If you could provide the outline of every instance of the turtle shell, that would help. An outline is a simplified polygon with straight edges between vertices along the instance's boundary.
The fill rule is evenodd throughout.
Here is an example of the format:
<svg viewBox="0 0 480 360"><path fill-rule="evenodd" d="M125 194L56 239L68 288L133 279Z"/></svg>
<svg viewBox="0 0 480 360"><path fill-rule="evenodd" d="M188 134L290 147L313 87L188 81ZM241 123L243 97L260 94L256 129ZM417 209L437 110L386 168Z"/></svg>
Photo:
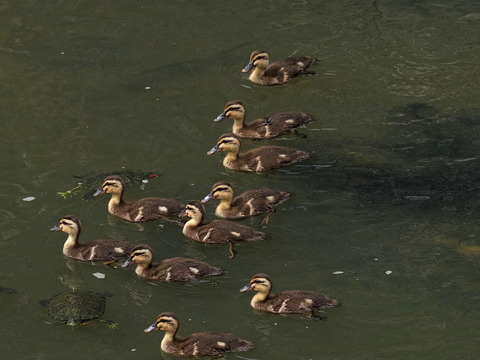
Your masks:
<svg viewBox="0 0 480 360"><path fill-rule="evenodd" d="M60 293L51 298L42 300L39 304L46 306L47 311L50 316L58 321L55 323L61 324L63 323L71 326L75 326L98 318L105 312L106 300L112 294L101 293L90 291L82 291L78 290L76 291Z"/></svg>

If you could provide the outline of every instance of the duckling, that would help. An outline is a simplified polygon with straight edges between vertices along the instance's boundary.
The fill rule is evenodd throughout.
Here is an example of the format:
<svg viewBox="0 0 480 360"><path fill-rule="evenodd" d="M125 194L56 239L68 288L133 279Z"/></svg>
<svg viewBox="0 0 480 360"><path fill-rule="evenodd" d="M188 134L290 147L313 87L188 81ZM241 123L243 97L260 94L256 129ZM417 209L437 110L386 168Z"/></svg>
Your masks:
<svg viewBox="0 0 480 360"><path fill-rule="evenodd" d="M91 241L87 243L79 243L78 241L82 227L79 218L73 215L67 215L62 218L57 225L54 226L49 230L54 231L62 231L68 234L68 237L63 247L63 254L67 257L82 261L103 261L107 264L114 262L120 259L128 257L128 256L135 245L125 241L108 239Z"/></svg>
<svg viewBox="0 0 480 360"><path fill-rule="evenodd" d="M168 312L163 312L157 316L155 322L143 331L147 333L159 330L166 331L160 345L162 351L175 356L186 357L206 357L215 358L222 357L225 352L250 351L254 346L253 342L239 338L233 334L229 333L222 333L208 332L194 333L187 337L182 338L178 338L176 334L180 325L178 318L174 313Z"/></svg>
<svg viewBox="0 0 480 360"><path fill-rule="evenodd" d="M334 307L340 304L338 301L322 294L309 291L295 290L284 291L277 294L271 294L272 283L268 275L260 273L253 276L249 283L239 290L242 292L253 290L258 291L253 297L250 304L255 309L271 313L280 314L305 313L309 313L309 317L313 319L320 319L325 320L325 317L320 317L315 315L315 311L321 309Z"/></svg>
<svg viewBox="0 0 480 360"><path fill-rule="evenodd" d="M276 113L264 118L260 118L247 123L245 123L245 107L241 101L235 100L230 101L226 104L222 113L214 119L214 122L219 122L226 118L232 118L234 122L232 132L238 136L243 138L256 139L268 139L277 137L285 134L289 134L293 133L298 136L303 137L307 136L299 133L296 128L314 121L312 115L303 112L281 113Z"/></svg>
<svg viewBox="0 0 480 360"><path fill-rule="evenodd" d="M292 164L308 158L310 154L304 151L282 146L266 145L252 149L240 154L240 148L241 144L239 138L233 134L222 134L219 138L216 145L206 153L210 155L220 151L225 151L226 155L223 161L224 167L233 170L248 172L260 172L269 170Z"/></svg>
<svg viewBox="0 0 480 360"><path fill-rule="evenodd" d="M192 218L184 224L183 231L184 235L192 240L203 243L224 243L229 244L230 260L235 256L233 248L234 243L238 241L257 241L265 239L266 235L264 232L257 231L247 226L230 221L222 220L214 220L207 223L202 223L205 216L205 210L203 204L198 201L190 201L186 206L183 215Z"/></svg>
<svg viewBox="0 0 480 360"><path fill-rule="evenodd" d="M234 198L234 192L231 184L224 181L219 181L213 185L210 193L200 202L205 203L213 199L219 199L220 202L216 208L215 213L219 218L240 219L258 215L264 213L268 213L261 223L267 224L271 215L276 211L275 206L288 199L292 194L287 192L268 188L247 191L239 195Z"/></svg>
<svg viewBox="0 0 480 360"><path fill-rule="evenodd" d="M202 277L219 275L223 273L221 269L204 262L189 258L177 257L166 259L153 264L153 251L151 247L145 244L141 244L134 247L130 252L130 256L121 267L127 267L133 263L137 264L135 272L138 276L148 279L166 282L189 281L196 280Z"/></svg>
<svg viewBox="0 0 480 360"><path fill-rule="evenodd" d="M105 178L101 188L94 193L94 197L106 193L112 194L111 198L108 204L108 212L113 215L130 222L141 222L161 219L179 224L178 220L174 220L171 218L177 218L184 208L184 205L174 200L170 199L151 197L144 198L133 201L127 201L123 200L123 193L125 188L125 184L121 177L116 175L112 175Z"/></svg>
<svg viewBox="0 0 480 360"><path fill-rule="evenodd" d="M260 85L278 85L286 83L294 78L307 73L307 69L318 62L318 59L304 56L299 56L289 57L269 64L269 55L264 51L253 51L251 55L248 63L242 70L243 73L249 72L253 67L253 70L249 77L249 80Z"/></svg>

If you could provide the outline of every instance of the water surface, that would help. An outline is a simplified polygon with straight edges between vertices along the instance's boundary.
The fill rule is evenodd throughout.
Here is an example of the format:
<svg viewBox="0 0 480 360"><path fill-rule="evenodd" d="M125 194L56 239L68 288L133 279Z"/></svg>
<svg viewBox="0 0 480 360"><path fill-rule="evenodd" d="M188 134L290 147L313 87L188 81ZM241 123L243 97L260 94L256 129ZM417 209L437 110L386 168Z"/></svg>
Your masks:
<svg viewBox="0 0 480 360"><path fill-rule="evenodd" d="M181 318L180 334L202 331L228 331L256 342L254 351L227 355L231 358L277 359L478 359L479 241L478 205L479 145L479 60L480 5L475 1L253 1L236 3L219 1L74 1L0 1L1 158L0 285L17 290L15 294L0 294L2 324L0 342L4 356L29 359L140 358L171 358L158 351L162 333L143 334L159 312L173 311ZM157 221L139 226L110 217L106 211L107 196L90 201L82 200L83 190L65 199L57 194L74 188L80 179L92 179L98 174L133 170L161 173L146 184L128 187L126 197L133 199L148 196L170 197L183 201L204 198L214 181L230 180L238 192L267 186L293 192L295 196L281 206L264 229L270 238L260 243L239 245L236 259L228 260L225 246L201 246L183 237L179 227ZM299 148L313 153L311 159L290 168L259 175L226 171L221 165L222 155L206 156L220 134L231 131L231 120L212 123L228 100L243 99L249 120L278 111L308 111L317 119L302 131L308 138L284 137L266 142ZM73 262L61 256L64 235L47 231L65 214L76 214L84 223L83 240L112 237L153 245L157 257L192 256L224 268L227 272L213 284L155 284L136 277L132 270ZM249 306L251 295L237 292L257 271L271 275L275 290L306 289L325 293L342 301L342 307L326 310L327 321L313 321L301 316L279 316L255 312ZM103 317L119 324L115 331L98 322L76 328L44 324L50 320L37 301L73 287L113 293ZM273 60L294 54L318 57L317 75L299 79L280 87L261 87L251 84L240 71L254 48L267 50ZM260 217L243 222L260 230ZM97 271L107 275L103 281L91 275ZM208 204L209 219L213 219L214 204ZM244 149L262 144L244 141Z"/></svg>

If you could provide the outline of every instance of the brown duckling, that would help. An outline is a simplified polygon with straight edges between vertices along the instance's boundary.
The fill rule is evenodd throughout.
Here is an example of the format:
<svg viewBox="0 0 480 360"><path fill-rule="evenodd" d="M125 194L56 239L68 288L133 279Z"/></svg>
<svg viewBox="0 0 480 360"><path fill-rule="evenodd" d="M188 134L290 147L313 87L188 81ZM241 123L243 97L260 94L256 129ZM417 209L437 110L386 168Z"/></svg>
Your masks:
<svg viewBox="0 0 480 360"><path fill-rule="evenodd" d="M148 333L159 330L166 331L160 345L162 351L175 356L184 357L206 357L215 358L222 357L225 352L247 351L253 349L254 345L252 342L239 338L233 334L229 333L224 333L204 332L191 334L190 336L182 338L177 337L177 332L180 325L177 317L174 313L168 312L163 312L157 316L156 322L143 331Z"/></svg>
<svg viewBox="0 0 480 360"><path fill-rule="evenodd" d="M241 219L258 215L264 213L268 213L261 223L267 224L271 215L276 211L275 206L288 199L291 195L291 193L274 189L267 188L247 191L235 197L232 185L224 181L219 181L213 185L211 191L202 201L203 204L213 199L219 199L220 201L216 208L215 213L218 217L232 219Z"/></svg>
<svg viewBox="0 0 480 360"><path fill-rule="evenodd" d="M131 251L130 256L121 267L127 267L133 263L137 264L135 272L138 276L148 279L166 282L179 282L197 280L202 277L219 275L223 273L222 269L201 261L189 258L177 257L165 259L157 263L153 263L153 251L151 247L145 244L141 244L134 247Z"/></svg>
<svg viewBox="0 0 480 360"><path fill-rule="evenodd" d="M271 293L272 284L269 276L263 273L260 273L253 276L249 283L239 290L245 292L251 290L257 291L250 303L253 308L262 311L278 314L285 314L308 313L310 318L324 320L326 317L320 317L315 315L315 311L321 309L334 307L340 304L338 301L322 294L309 291L299 290L293 290L285 291L275 294Z"/></svg>
<svg viewBox="0 0 480 360"><path fill-rule="evenodd" d="M187 216L192 218L184 224L183 230L183 234L192 240L203 243L218 243L229 244L230 258L234 258L234 253L233 246L235 242L242 241L257 241L265 239L266 235L264 232L257 231L249 227L232 221L220 220L214 220L204 224L205 210L203 204L198 201L191 201L186 206L183 216Z"/></svg>
<svg viewBox="0 0 480 360"><path fill-rule="evenodd" d="M107 239L96 240L85 243L80 243L78 241L81 231L81 223L78 217L71 215L67 215L62 218L59 223L50 229L52 231L62 231L68 234L68 237L63 247L63 254L67 257L82 261L103 261L106 263L114 262L120 259L128 257L134 245L126 241Z"/></svg>
<svg viewBox="0 0 480 360"><path fill-rule="evenodd" d="M314 120L312 115L302 112L280 113L276 113L266 117L257 119L245 124L245 107L241 101L235 100L229 102L225 105L224 110L221 114L214 119L214 122L219 122L226 118L232 118L234 122L232 132L238 136L243 138L256 139L268 139L277 137L285 134L289 134L293 133L303 138L307 136L297 132L296 128L308 124Z"/></svg>
<svg viewBox="0 0 480 360"><path fill-rule="evenodd" d="M161 219L176 223L179 223L178 220L172 220L178 217L184 208L183 204L171 199L151 197L144 198L133 201L129 201L123 200L123 193L125 188L125 184L121 177L116 175L112 175L105 178L101 189L95 192L93 196L98 196L107 192L112 195L108 205L108 212L113 215L130 222L141 222Z"/></svg>
<svg viewBox="0 0 480 360"><path fill-rule="evenodd" d="M308 158L310 154L304 151L283 146L266 145L258 147L240 154L240 148L241 144L238 136L231 134L224 134L219 137L216 145L206 153L210 155L220 151L225 151L226 153L223 163L224 167L233 170L248 172L261 172L289 165Z"/></svg>
<svg viewBox="0 0 480 360"><path fill-rule="evenodd" d="M248 63L242 70L243 73L249 72L253 67L253 70L249 77L249 80L260 85L278 85L286 83L294 78L307 73L307 69L318 62L318 59L304 56L295 56L286 58L269 64L269 55L264 51L253 51L251 55Z"/></svg>

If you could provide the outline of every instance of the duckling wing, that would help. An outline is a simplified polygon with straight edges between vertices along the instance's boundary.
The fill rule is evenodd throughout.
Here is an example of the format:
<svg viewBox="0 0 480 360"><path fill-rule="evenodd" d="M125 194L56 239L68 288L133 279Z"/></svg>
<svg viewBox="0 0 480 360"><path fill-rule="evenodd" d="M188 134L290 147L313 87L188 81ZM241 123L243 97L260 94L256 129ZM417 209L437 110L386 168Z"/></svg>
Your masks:
<svg viewBox="0 0 480 360"><path fill-rule="evenodd" d="M236 212L240 217L254 216L263 213L270 212L272 211L272 207L287 199L291 194L283 191L272 189L259 189L257 190L252 190L244 192L232 200L231 206L231 210Z"/></svg>
<svg viewBox="0 0 480 360"><path fill-rule="evenodd" d="M263 146L258 148L250 150L240 155L238 159L241 163L245 164L245 170L247 167L252 171L259 172L277 168L309 158L309 153L304 151L282 146Z"/></svg>
<svg viewBox="0 0 480 360"><path fill-rule="evenodd" d="M203 225L198 229L199 241L207 243L227 243L239 241L254 241L263 240L267 234L255 230L247 226L236 223L237 222L222 220L215 220Z"/></svg>
<svg viewBox="0 0 480 360"><path fill-rule="evenodd" d="M281 313L296 313L311 312L312 310L332 307L338 305L338 301L334 300L323 294L313 292L300 290L291 290L289 291L285 291L272 296L268 300L268 310L272 312Z"/></svg>
<svg viewBox="0 0 480 360"><path fill-rule="evenodd" d="M163 281L189 281L197 279L204 276L210 276L219 275L224 272L219 268L204 262L189 258L176 257L172 258L166 259L154 265L150 274L151 277Z"/></svg>
<svg viewBox="0 0 480 360"><path fill-rule="evenodd" d="M146 198L140 199L134 202L130 203L130 207L128 210L128 215L131 220L135 222L147 221L165 218L176 218L181 214L184 208L184 205L172 199L160 198L155 198Z"/></svg>
<svg viewBox="0 0 480 360"><path fill-rule="evenodd" d="M224 352L231 351L247 351L252 349L254 345L249 341L239 338L233 334L225 333L204 332L202 333L195 333L181 342L181 349L184 354L190 354L190 356L195 356L199 357L204 356L209 356L218 357L222 356Z"/></svg>
<svg viewBox="0 0 480 360"><path fill-rule="evenodd" d="M100 240L101 239L82 244L78 244L76 248L66 249L64 254L75 259L85 261L114 261L128 257L131 251L134 247L134 245L125 241L108 239Z"/></svg>

